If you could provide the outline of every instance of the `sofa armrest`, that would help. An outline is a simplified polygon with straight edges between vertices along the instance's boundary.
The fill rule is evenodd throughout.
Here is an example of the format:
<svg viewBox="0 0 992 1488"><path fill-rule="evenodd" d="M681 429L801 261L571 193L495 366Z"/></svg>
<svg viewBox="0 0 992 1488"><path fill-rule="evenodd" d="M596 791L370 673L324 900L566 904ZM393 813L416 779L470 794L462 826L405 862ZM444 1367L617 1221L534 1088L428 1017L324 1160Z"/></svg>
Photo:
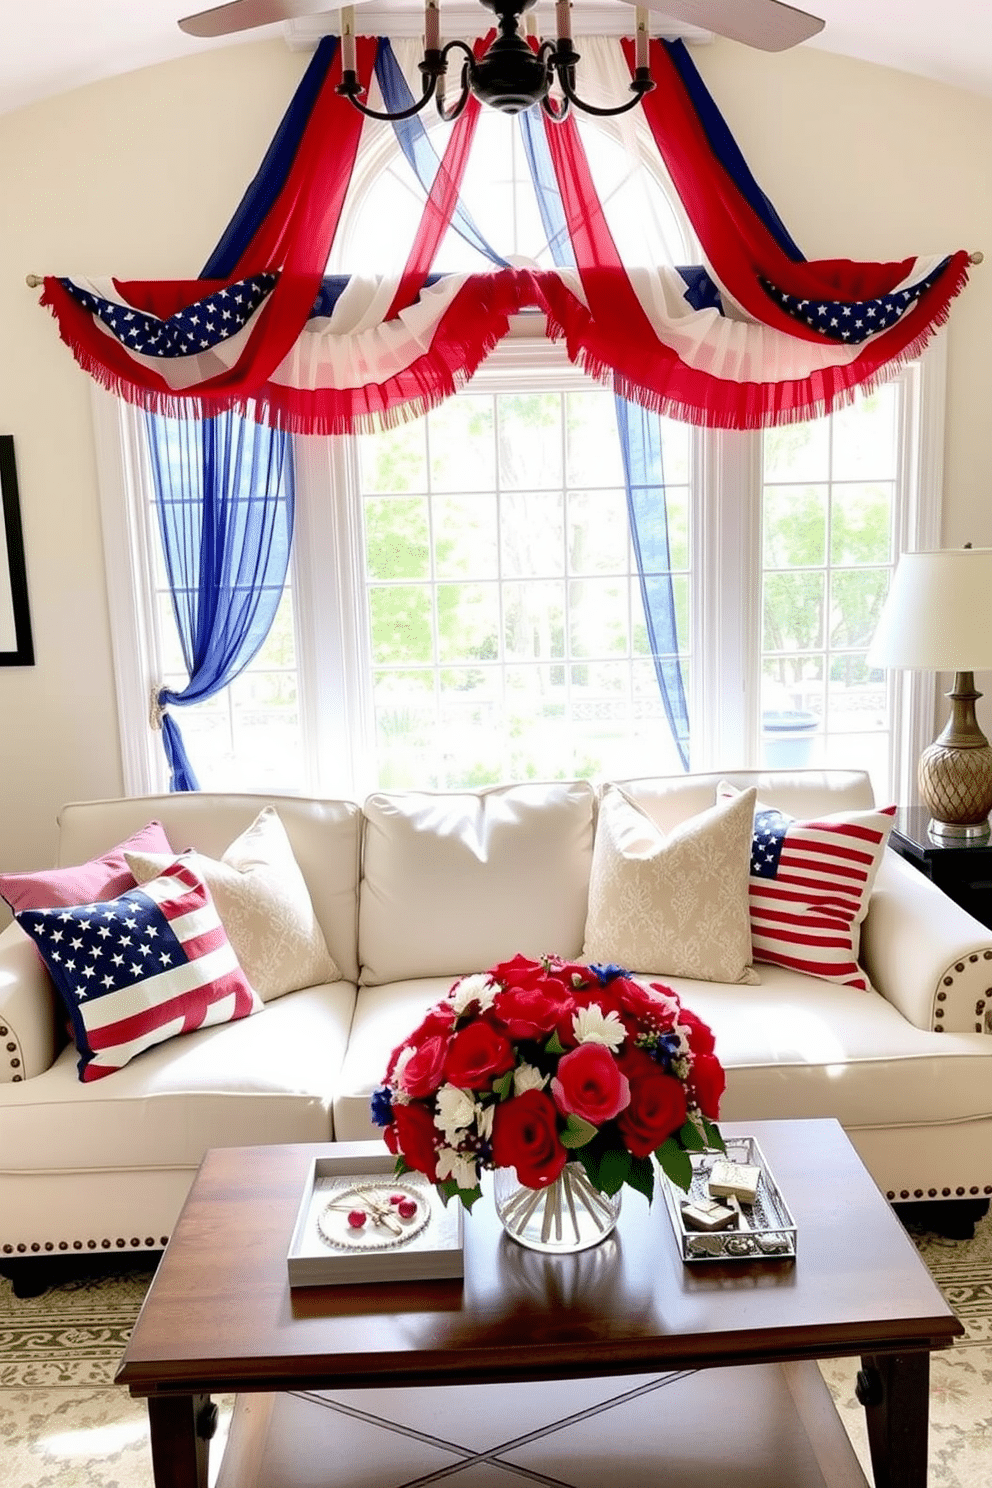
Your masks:
<svg viewBox="0 0 992 1488"><path fill-rule="evenodd" d="M892 850L887 848L876 879L861 937L861 960L873 986L916 1027L935 1031L992 1033L992 932Z"/></svg>
<svg viewBox="0 0 992 1488"><path fill-rule="evenodd" d="M12 923L0 935L0 1083L10 1083L32 1078L50 1067L61 1045L60 1026L57 1019L56 998L50 978L32 941L18 925Z"/></svg>

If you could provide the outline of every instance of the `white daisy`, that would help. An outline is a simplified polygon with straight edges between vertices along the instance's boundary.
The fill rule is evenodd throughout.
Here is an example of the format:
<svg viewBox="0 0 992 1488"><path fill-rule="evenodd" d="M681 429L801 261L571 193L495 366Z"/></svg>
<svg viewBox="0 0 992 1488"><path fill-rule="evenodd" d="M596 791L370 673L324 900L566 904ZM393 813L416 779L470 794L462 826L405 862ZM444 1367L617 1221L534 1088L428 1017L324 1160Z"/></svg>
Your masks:
<svg viewBox="0 0 992 1488"><path fill-rule="evenodd" d="M435 1126L443 1132L449 1143L453 1141L455 1135L471 1126L475 1118L476 1106L472 1096L459 1088L449 1083L439 1089L436 1096L436 1111L434 1119Z"/></svg>
<svg viewBox="0 0 992 1488"><path fill-rule="evenodd" d="M474 1157L459 1152L449 1147L443 1147L438 1150L436 1171L438 1180L452 1178L459 1189L471 1190L478 1186L478 1175Z"/></svg>
<svg viewBox="0 0 992 1488"><path fill-rule="evenodd" d="M594 1004L577 1010L573 1015L573 1030L579 1043L599 1043L607 1046L615 1053L626 1037L626 1031L616 1012L612 1010L605 1016L599 1005Z"/></svg>
<svg viewBox="0 0 992 1488"><path fill-rule="evenodd" d="M471 1004L476 1003L481 1011L492 1006L497 988L487 973L469 975L462 978L454 985L448 994L447 1001L454 1009L457 1015L462 1015Z"/></svg>
<svg viewBox="0 0 992 1488"><path fill-rule="evenodd" d="M519 1096L527 1091L543 1089L547 1083L548 1077L542 1074L536 1067L524 1063L514 1069L513 1076L514 1095Z"/></svg>

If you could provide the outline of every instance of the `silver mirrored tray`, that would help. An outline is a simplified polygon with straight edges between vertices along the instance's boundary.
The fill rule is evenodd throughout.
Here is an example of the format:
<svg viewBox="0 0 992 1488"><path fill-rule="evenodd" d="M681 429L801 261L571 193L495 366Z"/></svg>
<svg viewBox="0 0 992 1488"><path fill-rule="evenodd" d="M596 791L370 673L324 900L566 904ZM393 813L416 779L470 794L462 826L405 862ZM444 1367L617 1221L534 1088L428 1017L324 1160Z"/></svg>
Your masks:
<svg viewBox="0 0 992 1488"><path fill-rule="evenodd" d="M719 1261L789 1260L796 1256L797 1231L795 1222L755 1138L743 1136L726 1138L726 1154L713 1150L691 1154L693 1172L690 1190L687 1195L661 1172L660 1183L682 1258L687 1263ZM712 1202L709 1185L714 1164L728 1161L758 1170L757 1187L753 1203L739 1201L739 1210L731 1227L704 1231L692 1228L683 1213L688 1206L702 1207Z"/></svg>

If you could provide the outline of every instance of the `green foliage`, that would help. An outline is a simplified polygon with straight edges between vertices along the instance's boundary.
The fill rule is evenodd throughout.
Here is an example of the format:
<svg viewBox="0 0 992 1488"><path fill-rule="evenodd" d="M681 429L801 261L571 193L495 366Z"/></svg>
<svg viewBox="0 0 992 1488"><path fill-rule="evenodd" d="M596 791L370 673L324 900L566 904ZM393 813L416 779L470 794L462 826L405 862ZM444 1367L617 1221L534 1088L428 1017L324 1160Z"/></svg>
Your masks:
<svg viewBox="0 0 992 1488"><path fill-rule="evenodd" d="M447 1179L436 1182L436 1188L446 1208L449 1199L457 1197L465 1209L470 1213L474 1203L481 1197L481 1187L477 1186L470 1190L459 1189L454 1179Z"/></svg>
<svg viewBox="0 0 992 1488"><path fill-rule="evenodd" d="M597 1128L573 1113L568 1113L565 1128L559 1135L563 1146L569 1149L580 1148L589 1143L595 1137Z"/></svg>
<svg viewBox="0 0 992 1488"><path fill-rule="evenodd" d="M655 1156L666 1175L674 1184L687 1193L691 1185L692 1171L691 1161L687 1152L682 1148L674 1137L670 1137L655 1151Z"/></svg>

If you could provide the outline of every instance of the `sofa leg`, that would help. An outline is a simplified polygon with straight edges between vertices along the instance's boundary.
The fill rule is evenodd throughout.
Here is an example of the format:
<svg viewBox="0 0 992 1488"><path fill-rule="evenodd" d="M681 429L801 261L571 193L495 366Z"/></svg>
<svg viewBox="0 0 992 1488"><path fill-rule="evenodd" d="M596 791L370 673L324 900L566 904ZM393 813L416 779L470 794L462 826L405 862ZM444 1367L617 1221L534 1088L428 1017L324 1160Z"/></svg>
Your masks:
<svg viewBox="0 0 992 1488"><path fill-rule="evenodd" d="M893 1208L904 1225L921 1227L948 1238L965 1240L973 1238L976 1224L988 1213L991 1201L987 1198L965 1198L923 1202L895 1203Z"/></svg>
<svg viewBox="0 0 992 1488"><path fill-rule="evenodd" d="M10 1280L14 1296L19 1299L35 1298L43 1294L57 1280L56 1267L50 1260L29 1258L12 1262L0 1267L0 1272Z"/></svg>
<svg viewBox="0 0 992 1488"><path fill-rule="evenodd" d="M38 1297L50 1288L86 1278L97 1279L127 1271L154 1271L163 1252L156 1250L143 1250L93 1255L71 1256L60 1255L17 1258L0 1262L0 1275L10 1280L14 1296L21 1299Z"/></svg>

